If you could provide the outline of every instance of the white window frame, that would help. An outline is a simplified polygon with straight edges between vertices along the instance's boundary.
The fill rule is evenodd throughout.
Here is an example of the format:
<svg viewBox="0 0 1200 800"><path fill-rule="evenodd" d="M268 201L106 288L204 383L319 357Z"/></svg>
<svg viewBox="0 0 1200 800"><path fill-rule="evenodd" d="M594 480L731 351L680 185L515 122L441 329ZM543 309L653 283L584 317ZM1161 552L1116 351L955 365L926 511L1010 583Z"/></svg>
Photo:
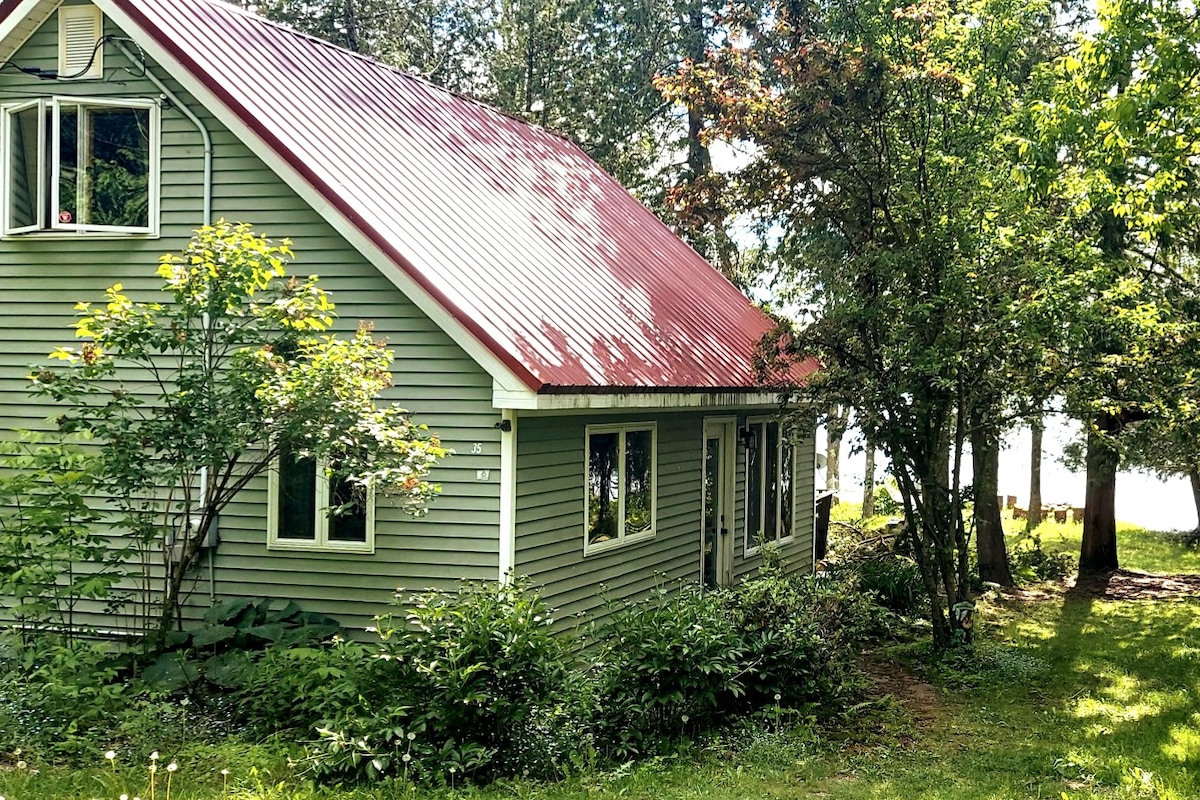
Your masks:
<svg viewBox="0 0 1200 800"><path fill-rule="evenodd" d="M313 524L314 537L310 539L301 539L281 537L279 532L280 462L277 458L268 473L268 499L267 546L269 550L319 552L337 552L361 554L375 554L375 494L373 486L368 487L366 501L365 542L330 541L329 536L330 519L329 512L329 494L330 484L327 461L320 461L315 465L316 473L315 487L316 499Z"/></svg>
<svg viewBox="0 0 1200 800"><path fill-rule="evenodd" d="M793 441L791 449L792 501L790 512L791 519L790 535L778 536L784 518L782 482L784 445L792 434L791 426L782 422L776 417L749 417L745 423L747 428L762 424L763 440L768 425L774 423L778 425L776 468L776 527L777 537L766 544L783 545L794 540L796 533L795 525L796 517L797 448ZM742 486L744 538L743 543L743 557L755 556L760 552L761 546L758 542L758 531L750 531L750 460L748 452L743 463L743 477ZM759 484L759 496L756 501L763 507L766 502L766 458L758 460L763 474ZM766 441L761 441L755 433L756 447L762 448Z"/></svg>
<svg viewBox="0 0 1200 800"><path fill-rule="evenodd" d="M656 422L639 422L635 423L588 425L585 429L583 482L584 492L583 525L583 552L585 557L594 554L653 539L657 532L658 490L658 430ZM618 517L621 526L617 536L607 541L594 543L589 542L589 525L591 440L592 434L618 433ZM651 436L651 478L650 485L651 505L649 530L634 534L627 534L625 529L627 488L626 483L626 442L628 433L649 432Z"/></svg>
<svg viewBox="0 0 1200 800"><path fill-rule="evenodd" d="M100 236L157 238L160 230L161 166L161 120L160 107L157 101L138 98L106 98L54 96L35 100L0 105L2 120L0 127L0 154L3 179L0 226L4 237L21 236L60 238L82 236ZM149 173L147 177L148 226L143 227L64 223L58 221L57 210L60 206L61 140L55 133L60 129L63 106L73 106L145 109L149 110ZM35 225L9 229L12 204L12 185L7 175L12 155L10 149L13 114L34 106L39 106L37 173L38 186Z"/></svg>

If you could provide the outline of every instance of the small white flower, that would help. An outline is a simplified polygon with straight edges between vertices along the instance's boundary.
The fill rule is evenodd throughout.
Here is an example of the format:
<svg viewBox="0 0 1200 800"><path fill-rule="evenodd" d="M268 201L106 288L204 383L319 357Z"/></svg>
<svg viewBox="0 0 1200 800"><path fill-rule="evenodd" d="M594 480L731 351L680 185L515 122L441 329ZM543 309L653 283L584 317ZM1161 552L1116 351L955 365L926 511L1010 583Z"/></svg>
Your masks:
<svg viewBox="0 0 1200 800"><path fill-rule="evenodd" d="M456 767L453 767L453 766L449 768L449 773L453 775L457 772L457 771Z"/></svg>
<svg viewBox="0 0 1200 800"><path fill-rule="evenodd" d="M689 716L686 714L682 714L681 717L682 722L686 724L689 720Z"/></svg>
<svg viewBox="0 0 1200 800"><path fill-rule="evenodd" d="M21 760L17 762L16 767L19 770L23 770L27 768L27 761Z"/></svg>
<svg viewBox="0 0 1200 800"><path fill-rule="evenodd" d="M177 762L171 762L166 768L168 772L173 772L177 771L178 767Z"/></svg>
<svg viewBox="0 0 1200 800"><path fill-rule="evenodd" d="M129 800L129 795L125 793L123 793L119 796L119 800Z"/></svg>
<svg viewBox="0 0 1200 800"><path fill-rule="evenodd" d="M159 752L157 751L153 751L148 758L152 761L157 761L160 757Z"/></svg>
<svg viewBox="0 0 1200 800"><path fill-rule="evenodd" d="M219 773L223 776L228 776L231 772L227 769L222 769Z"/></svg>
<svg viewBox="0 0 1200 800"><path fill-rule="evenodd" d="M774 696L775 701L778 702L780 701L782 697L780 693L776 693Z"/></svg>
<svg viewBox="0 0 1200 800"><path fill-rule="evenodd" d="M111 761L115 759L117 754L115 750L110 750L105 752L104 756L107 760Z"/></svg>
<svg viewBox="0 0 1200 800"><path fill-rule="evenodd" d="M407 734L407 738L410 742L411 741L415 740L416 736L416 733L411 731Z"/></svg>
<svg viewBox="0 0 1200 800"><path fill-rule="evenodd" d="M402 756L402 761L406 763L410 762L412 758L410 754L406 753Z"/></svg>

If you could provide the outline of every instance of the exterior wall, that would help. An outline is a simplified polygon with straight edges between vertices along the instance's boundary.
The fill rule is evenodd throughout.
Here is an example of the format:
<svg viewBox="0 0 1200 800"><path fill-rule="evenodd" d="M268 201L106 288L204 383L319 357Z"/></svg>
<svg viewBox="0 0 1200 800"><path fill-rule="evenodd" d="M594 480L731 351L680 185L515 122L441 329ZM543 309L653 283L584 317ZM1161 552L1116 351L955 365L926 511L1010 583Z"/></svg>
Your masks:
<svg viewBox="0 0 1200 800"><path fill-rule="evenodd" d="M594 619L603 613L605 596L614 599L637 598L658 586L669 586L680 580L700 581L704 417L730 415L710 412L649 413L593 416L523 416L518 425L516 523L516 572L542 586L544 599L557 610L559 628L568 628L584 617ZM587 424L656 422L658 427L657 522L655 538L584 556L585 441ZM795 525L798 533L784 547L785 558L794 571L809 571L812 565L813 482L815 458L812 431L797 448ZM744 456L739 445L735 477L734 574L739 579L751 574L761 562L758 556L745 557L742 546L744 525ZM740 414L738 424L744 424L746 414Z"/></svg>
<svg viewBox="0 0 1200 800"><path fill-rule="evenodd" d="M384 608L395 587L451 586L459 579L495 579L498 570L499 414L491 407L491 378L268 168L152 63L149 67L207 124L215 143L214 217L249 222L267 236L292 238L298 257L294 272L318 274L338 305L340 332L351 333L360 320L373 321L377 335L388 340L397 357L394 386L386 398L407 407L457 452L432 476L444 489L427 516L413 520L379 498L376 508L376 552L372 555L302 553L266 550L266 479L251 485L224 514L211 576L218 601L238 596L296 599L302 606L332 614L350 626L361 627ZM120 281L134 298L149 299L160 295L155 270L159 254L179 250L202 221L203 151L199 132L177 110L165 105L162 111L161 237L67 238L10 237L0 242L0 424L6 431L47 428L55 408L36 404L27 393L29 365L44 362L54 346L72 343L75 302L101 299L104 288ZM10 69L0 73L0 103L52 95L156 98L160 94L149 82L124 71L126 60L112 45L107 45L104 81L41 81ZM14 64L55 69L57 62L56 14L12 58ZM206 558L196 577L190 613L199 614L209 605L210 576ZM97 618L91 622L112 628L114 620ZM281 98L278 113L286 114L289 100Z"/></svg>

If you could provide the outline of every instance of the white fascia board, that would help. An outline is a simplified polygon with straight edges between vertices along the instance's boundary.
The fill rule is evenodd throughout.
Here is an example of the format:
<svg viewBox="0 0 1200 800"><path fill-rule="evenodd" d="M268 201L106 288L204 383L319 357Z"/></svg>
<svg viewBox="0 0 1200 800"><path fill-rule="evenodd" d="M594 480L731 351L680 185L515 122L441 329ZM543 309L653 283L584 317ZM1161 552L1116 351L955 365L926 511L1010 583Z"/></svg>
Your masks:
<svg viewBox="0 0 1200 800"><path fill-rule="evenodd" d="M136 23L113 4L104 0L95 0L96 5L128 36L133 37L151 60L161 67L220 122L238 137L243 144L320 215L355 249L376 267L386 278L449 336L473 360L493 378L494 383L512 392L528 391L525 384L497 357L457 321L448 311L386 254L375 245L356 225L334 206L281 156L244 123L239 116L163 48L141 30Z"/></svg>
<svg viewBox="0 0 1200 800"><path fill-rule="evenodd" d="M780 403L779 393L770 391L678 392L650 392L554 394L539 394L527 391L512 392L494 384L493 391L493 404L496 408L539 412L616 411L627 409L653 409L668 410L691 409L734 409L752 407L778 407Z"/></svg>
<svg viewBox="0 0 1200 800"><path fill-rule="evenodd" d="M508 423L507 430L501 429L501 450L498 565L499 569L498 581L503 585L513 580L516 567L516 521L518 414L514 409L504 409L503 414L503 421Z"/></svg>
<svg viewBox="0 0 1200 800"><path fill-rule="evenodd" d="M24 44L52 15L61 3L61 0L21 0L13 11L0 24L0 63L6 63ZM56 62L51 67L58 67Z"/></svg>

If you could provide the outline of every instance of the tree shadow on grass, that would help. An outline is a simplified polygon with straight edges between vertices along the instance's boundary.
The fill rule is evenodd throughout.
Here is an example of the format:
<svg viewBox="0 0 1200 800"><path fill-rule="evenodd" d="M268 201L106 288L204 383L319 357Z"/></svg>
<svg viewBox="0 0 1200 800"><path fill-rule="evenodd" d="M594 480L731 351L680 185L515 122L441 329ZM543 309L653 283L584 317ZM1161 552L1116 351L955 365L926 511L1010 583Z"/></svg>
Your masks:
<svg viewBox="0 0 1200 800"><path fill-rule="evenodd" d="M1078 767L1080 777L1107 786L1135 784L1178 792L1181 796L1200 797L1200 598L1183 596L1165 600L1163 593L1149 593L1150 600L1107 600L1110 594L1120 597L1119 586L1128 585L1129 573L1118 572L1079 582L1065 594L1053 637L1040 644L1050 668L1045 695L1063 724L1058 765L1069 765L1066 773Z"/></svg>

